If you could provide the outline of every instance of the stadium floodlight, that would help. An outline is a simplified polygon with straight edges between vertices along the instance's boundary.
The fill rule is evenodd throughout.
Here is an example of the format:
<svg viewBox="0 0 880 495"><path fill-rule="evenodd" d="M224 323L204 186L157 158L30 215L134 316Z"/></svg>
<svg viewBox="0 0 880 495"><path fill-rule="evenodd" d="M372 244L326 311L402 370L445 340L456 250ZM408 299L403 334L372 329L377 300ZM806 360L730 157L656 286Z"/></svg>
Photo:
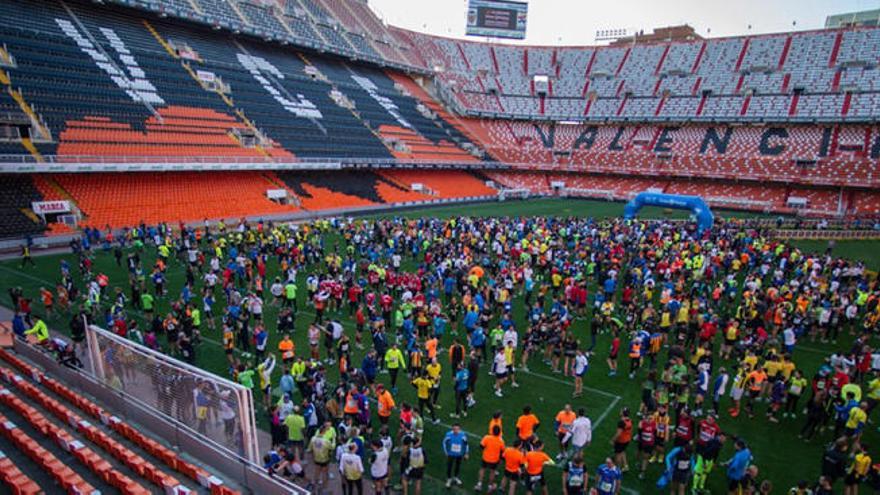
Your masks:
<svg viewBox="0 0 880 495"><path fill-rule="evenodd" d="M605 29L596 31L594 40L595 42L614 41L623 38L634 36L634 33L630 33L628 28L616 28L614 29Z"/></svg>
<svg viewBox="0 0 880 495"><path fill-rule="evenodd" d="M212 443L238 457L260 465L259 451L252 393L248 388L117 335L90 324L85 332L93 375L102 383L123 392L132 400L138 401L141 405L178 423L190 426L193 432L201 435Z"/></svg>

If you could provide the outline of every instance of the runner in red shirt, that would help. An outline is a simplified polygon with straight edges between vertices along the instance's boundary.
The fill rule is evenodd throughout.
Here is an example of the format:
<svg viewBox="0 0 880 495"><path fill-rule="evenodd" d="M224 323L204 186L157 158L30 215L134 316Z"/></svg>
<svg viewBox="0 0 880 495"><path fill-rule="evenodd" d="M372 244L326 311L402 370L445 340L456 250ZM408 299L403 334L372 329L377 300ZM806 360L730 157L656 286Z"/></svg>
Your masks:
<svg viewBox="0 0 880 495"><path fill-rule="evenodd" d="M675 446L683 446L689 443L693 439L694 431L694 421L686 409L682 409L675 431Z"/></svg>
<svg viewBox="0 0 880 495"><path fill-rule="evenodd" d="M638 457L640 461L640 468L639 479L644 479L645 473L650 459L654 453L656 442L657 425L653 418L653 415L648 415L639 422L638 429Z"/></svg>

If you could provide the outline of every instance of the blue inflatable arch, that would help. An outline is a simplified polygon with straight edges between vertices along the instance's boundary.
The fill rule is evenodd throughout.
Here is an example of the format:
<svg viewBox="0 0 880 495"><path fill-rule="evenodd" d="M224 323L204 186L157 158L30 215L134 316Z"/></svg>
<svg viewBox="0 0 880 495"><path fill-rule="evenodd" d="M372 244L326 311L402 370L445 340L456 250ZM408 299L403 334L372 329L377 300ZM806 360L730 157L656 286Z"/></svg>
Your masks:
<svg viewBox="0 0 880 495"><path fill-rule="evenodd" d="M699 233L712 228L714 216L708 206L703 199L697 196L665 194L661 193L641 192L626 205L624 215L624 219L631 219L635 217L640 209L645 206L657 206L667 208L681 209L690 210L696 218Z"/></svg>

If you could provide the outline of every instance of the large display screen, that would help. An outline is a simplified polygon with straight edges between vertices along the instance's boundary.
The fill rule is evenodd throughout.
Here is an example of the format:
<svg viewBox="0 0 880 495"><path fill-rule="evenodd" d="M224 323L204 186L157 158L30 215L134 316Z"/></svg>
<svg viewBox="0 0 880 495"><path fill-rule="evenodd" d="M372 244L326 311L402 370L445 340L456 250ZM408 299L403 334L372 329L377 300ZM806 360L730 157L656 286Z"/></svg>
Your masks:
<svg viewBox="0 0 880 495"><path fill-rule="evenodd" d="M528 4L524 2L520 2L501 0L469 0L466 35L506 38L519 39L525 39Z"/></svg>

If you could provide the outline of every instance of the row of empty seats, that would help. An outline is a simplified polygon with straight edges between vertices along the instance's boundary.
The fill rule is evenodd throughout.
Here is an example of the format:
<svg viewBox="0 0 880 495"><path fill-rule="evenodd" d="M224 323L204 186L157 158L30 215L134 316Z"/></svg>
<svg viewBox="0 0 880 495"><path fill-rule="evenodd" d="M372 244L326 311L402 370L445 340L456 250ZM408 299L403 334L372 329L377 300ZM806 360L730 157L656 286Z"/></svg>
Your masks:
<svg viewBox="0 0 880 495"><path fill-rule="evenodd" d="M762 126L758 127L690 125L679 126L635 125L559 125L542 123L468 119L464 123L492 157L503 162L536 166L578 166L593 169L652 171L665 175L742 178L773 181L869 186L877 184L880 179L875 166L880 154L880 129L870 126Z"/></svg>
<svg viewBox="0 0 880 495"><path fill-rule="evenodd" d="M403 127L417 146L406 154L410 158L472 161L468 139L421 103L384 71L316 55L308 55L265 43L221 36L215 32L164 21L147 21L138 14L71 4L69 11L53 0L34 11L27 0L1 0L5 16L0 25L0 38L18 65L7 69L11 88L15 88L35 115L41 118L54 140L34 142L40 155L116 157L180 157L182 161L207 157L261 161L316 157L393 158L393 140L383 140L381 126ZM21 154L28 152L20 143L9 142L0 151Z"/></svg>
<svg viewBox="0 0 880 495"><path fill-rule="evenodd" d="M362 0L289 0L277 3L252 0L136 0L140 7L238 33L249 32L269 41L281 41L367 60L434 71L438 82L454 95L453 102L467 113L529 117L666 120L671 119L700 120L722 118L747 121L766 120L864 119L880 114L880 108L858 106L851 112L845 93L873 100L880 89L880 71L876 54L880 47L880 28L823 30L662 43L640 43L629 46L581 47L511 46L444 38L387 26ZM550 78L546 94L539 94L532 79L536 74ZM793 95L810 96L800 104Z"/></svg>
<svg viewBox="0 0 880 495"><path fill-rule="evenodd" d="M865 190L848 190L824 188L791 187L784 184L770 184L755 182L731 181L715 181L681 178L665 178L574 173L524 171L518 172L502 171L489 171L485 174L502 189L513 190L525 189L534 194L545 195L561 194L604 199L629 200L637 193L648 190L668 193L701 196L713 207L767 212L796 213L819 216L831 216L841 214L861 216L873 216L880 212L880 192ZM794 198L806 200L806 205L796 208L788 203Z"/></svg>
<svg viewBox="0 0 880 495"><path fill-rule="evenodd" d="M191 493L195 490L214 495L235 495L240 493L204 469L182 458L175 452L150 438L139 429L112 415L90 400L6 350L0 350L0 360L31 379L25 378L9 368L0 368L0 375L11 387L0 389L0 402L16 413L21 420L29 423L32 429L51 439L63 452L68 453L91 473L90 478L96 478L126 494L173 493ZM69 493L91 494L95 489L82 480L77 481L78 474L68 465L56 470L49 466L46 470L62 483ZM6 437L22 436L21 431L15 424L4 419L1 423ZM190 488L186 488L171 472L179 473L196 484ZM40 451L41 447L38 443L35 447L26 437L23 442L27 449ZM47 459L52 459L53 455L44 449L40 454ZM87 445L93 446L108 454L103 456ZM133 448L143 452L147 457L138 454ZM81 417L73 408L86 415ZM44 412L56 418L51 420Z"/></svg>
<svg viewBox="0 0 880 495"><path fill-rule="evenodd" d="M521 118L632 120L690 120L723 119L746 121L798 121L859 119L878 114L871 104L851 104L853 99L872 101L880 88L880 61L870 47L880 48L880 28L797 32L785 34L604 47L541 47L500 45L449 39L404 30L402 37L421 53L429 68L441 68L435 79L453 95L450 103L471 114ZM548 77L547 89L539 92L532 80L535 75Z"/></svg>

